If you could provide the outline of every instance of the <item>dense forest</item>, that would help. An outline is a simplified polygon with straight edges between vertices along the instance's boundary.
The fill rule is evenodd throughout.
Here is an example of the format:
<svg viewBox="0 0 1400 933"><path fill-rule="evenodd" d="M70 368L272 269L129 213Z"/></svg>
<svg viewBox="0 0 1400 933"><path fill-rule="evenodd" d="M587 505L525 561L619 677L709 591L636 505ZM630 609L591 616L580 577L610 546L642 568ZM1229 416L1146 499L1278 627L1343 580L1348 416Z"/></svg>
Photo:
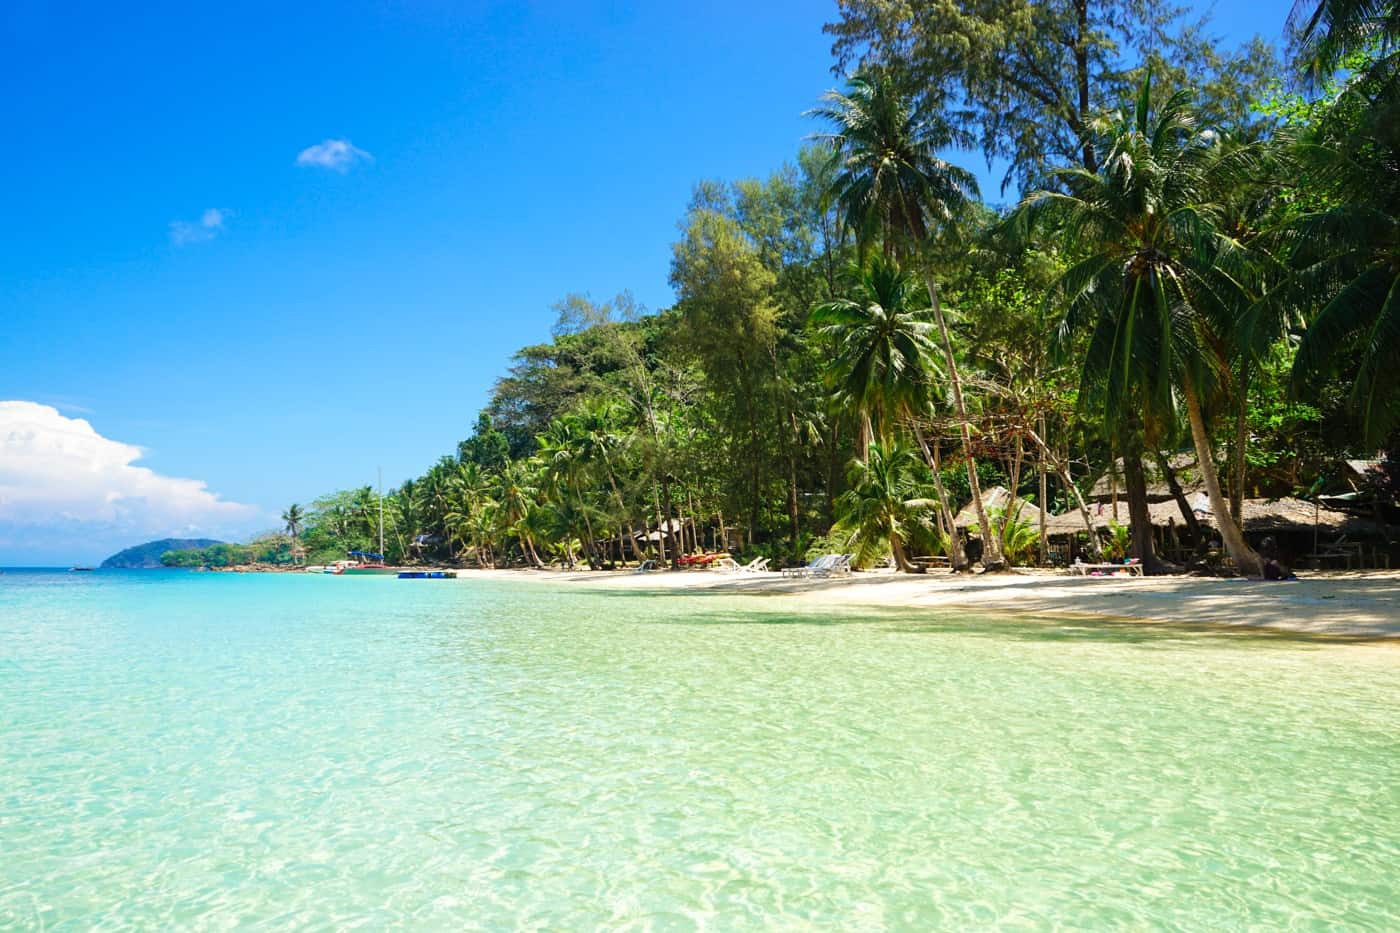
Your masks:
<svg viewBox="0 0 1400 933"><path fill-rule="evenodd" d="M1202 533L1181 495L1182 523L1197 536L1197 557L1257 573L1261 559L1241 523L1242 501L1342 490L1339 464L1400 446L1400 17L1394 4L1327 0L1295 10L1284 53L1259 40L1224 51L1184 11L1120 0L960 0L935 7L884 0L846 0L828 25L840 88L813 97L811 141L765 178L700 181L683 211L669 269L675 305L653 312L624 292L605 301L574 293L560 299L551 341L519 350L465 441L382 501L388 560L601 567L712 548L792 562L821 549L915 570L917 556L944 554L954 570L1046 561L1046 539L1019 504L1084 518L1081 548L1127 550L1155 573L1178 569L1154 548L1147 487L1157 481L1201 489L1216 531ZM292 559L319 562L378 547L380 499L370 487L331 494L285 515ZM1109 472L1125 503L1124 526L1096 530L1084 497ZM1001 191L982 193L954 153L1007 166ZM983 505L991 487L1008 491L998 509Z"/></svg>

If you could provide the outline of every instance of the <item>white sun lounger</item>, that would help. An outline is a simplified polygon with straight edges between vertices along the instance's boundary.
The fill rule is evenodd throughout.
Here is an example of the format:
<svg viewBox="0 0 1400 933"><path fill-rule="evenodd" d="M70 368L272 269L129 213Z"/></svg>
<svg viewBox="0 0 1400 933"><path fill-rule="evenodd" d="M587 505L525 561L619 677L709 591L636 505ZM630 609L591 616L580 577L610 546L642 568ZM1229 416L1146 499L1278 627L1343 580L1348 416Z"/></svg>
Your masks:
<svg viewBox="0 0 1400 933"><path fill-rule="evenodd" d="M820 570L814 572L813 576L848 576L851 572L850 562L853 555L845 554L834 555L830 563Z"/></svg>
<svg viewBox="0 0 1400 933"><path fill-rule="evenodd" d="M829 554L816 559L804 566L792 568L785 568L782 572L784 576L795 577L825 577L833 575L845 575L850 573L850 555L838 554Z"/></svg>
<svg viewBox="0 0 1400 933"><path fill-rule="evenodd" d="M825 555L811 561L807 564L802 566L785 568L781 571L784 577L806 577L818 572L828 566L835 555Z"/></svg>
<svg viewBox="0 0 1400 933"><path fill-rule="evenodd" d="M1122 574L1133 576L1144 576L1144 567L1140 562L1126 563L1087 563L1077 562L1069 566L1070 575L1099 575L1108 576Z"/></svg>

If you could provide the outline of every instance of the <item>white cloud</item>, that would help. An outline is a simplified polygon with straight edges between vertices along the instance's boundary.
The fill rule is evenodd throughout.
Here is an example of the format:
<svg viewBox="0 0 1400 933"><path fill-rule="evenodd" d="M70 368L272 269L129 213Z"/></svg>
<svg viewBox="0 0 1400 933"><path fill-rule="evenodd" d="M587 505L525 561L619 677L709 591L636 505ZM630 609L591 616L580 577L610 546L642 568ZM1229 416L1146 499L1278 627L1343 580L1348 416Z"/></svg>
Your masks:
<svg viewBox="0 0 1400 933"><path fill-rule="evenodd" d="M207 208L196 222L178 220L170 222L170 237L173 245L180 246L211 240L224 230L226 220L234 213L226 209Z"/></svg>
<svg viewBox="0 0 1400 933"><path fill-rule="evenodd" d="M135 463L144 455L140 447L103 437L86 420L66 417L53 407L29 401L0 401L0 537L17 538L39 548L54 533L71 539L78 530L97 538L129 538L132 544L149 537L211 533L216 537L264 518L253 507L225 500L209 490L202 481L164 476Z"/></svg>
<svg viewBox="0 0 1400 933"><path fill-rule="evenodd" d="M373 162L373 156L367 151L357 148L348 139L327 139L320 143L306 148L297 155L296 162L298 166L326 168L344 174L355 164L362 161Z"/></svg>

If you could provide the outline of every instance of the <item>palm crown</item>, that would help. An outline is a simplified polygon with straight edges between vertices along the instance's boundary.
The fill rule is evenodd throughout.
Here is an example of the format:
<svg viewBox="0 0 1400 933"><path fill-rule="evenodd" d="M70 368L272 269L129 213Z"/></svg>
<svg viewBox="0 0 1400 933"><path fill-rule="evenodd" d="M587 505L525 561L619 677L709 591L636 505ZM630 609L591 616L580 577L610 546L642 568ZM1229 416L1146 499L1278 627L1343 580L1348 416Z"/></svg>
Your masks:
<svg viewBox="0 0 1400 933"><path fill-rule="evenodd" d="M1143 83L1131 114L1115 113L1094 122L1105 154L1096 173L1079 166L1054 172L1068 191L1039 191L1027 197L1019 211L1022 221L1054 223L1083 258L1062 275L1045 299L1065 309L1056 339L1063 350L1077 332L1089 332L1081 389L1083 398L1100 398L1110 420L1143 401L1160 414L1173 408L1173 388L1189 379L1197 387L1207 386L1227 361L1225 336L1248 299L1245 283L1252 274L1245 249L1219 227L1226 206L1217 198L1250 163L1254 154L1247 146L1224 150L1216 133L1197 127L1185 92L1174 94L1153 114L1149 79Z"/></svg>
<svg viewBox="0 0 1400 933"><path fill-rule="evenodd" d="M878 258L852 275L852 297L823 302L814 308L808 322L833 342L835 353L830 367L841 398L871 419L876 432L885 437L890 421L903 411L920 410L936 376L934 326L928 319L930 308L922 284L888 260Z"/></svg>
<svg viewBox="0 0 1400 933"><path fill-rule="evenodd" d="M834 132L816 135L838 152L842 164L827 195L834 200L846 223L860 234L863 243L881 235L887 251L893 251L901 238L909 238L917 245L928 238L932 222L945 222L966 205L977 187L973 175L939 157L937 152L954 141L944 124L918 117L908 97L900 93L888 71L866 68L850 77L846 92L832 90L823 97L823 104L809 113L833 124Z"/></svg>

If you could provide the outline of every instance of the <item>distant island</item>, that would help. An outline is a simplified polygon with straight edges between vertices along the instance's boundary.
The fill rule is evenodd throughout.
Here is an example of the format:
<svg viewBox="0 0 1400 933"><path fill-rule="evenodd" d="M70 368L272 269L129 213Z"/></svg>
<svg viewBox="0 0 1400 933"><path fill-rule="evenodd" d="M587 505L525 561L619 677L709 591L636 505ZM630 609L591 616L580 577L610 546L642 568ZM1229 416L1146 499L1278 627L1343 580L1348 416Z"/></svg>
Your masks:
<svg viewBox="0 0 1400 933"><path fill-rule="evenodd" d="M145 543L125 549L104 560L100 566L105 569L149 569L162 567L161 556L168 551L188 549L201 549L224 543L214 539L184 539L166 538Z"/></svg>

